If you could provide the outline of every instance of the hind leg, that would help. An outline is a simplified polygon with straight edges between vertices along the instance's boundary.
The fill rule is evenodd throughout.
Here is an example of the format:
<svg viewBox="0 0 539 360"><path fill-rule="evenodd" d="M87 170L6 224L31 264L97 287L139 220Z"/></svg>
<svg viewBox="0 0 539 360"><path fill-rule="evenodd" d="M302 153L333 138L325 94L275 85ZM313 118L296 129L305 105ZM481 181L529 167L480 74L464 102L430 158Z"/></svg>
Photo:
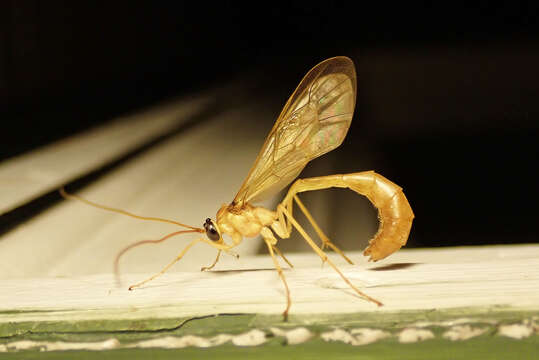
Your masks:
<svg viewBox="0 0 539 360"><path fill-rule="evenodd" d="M281 211L302 236L303 238L319 256L323 262L327 262L339 275L358 295L365 299L374 303L379 306L383 305L381 302L373 298L359 290L337 267L327 256L316 244L312 239L305 231L290 214L284 206L280 205Z"/></svg>
<svg viewBox="0 0 539 360"><path fill-rule="evenodd" d="M343 257L348 263L353 265L353 262L334 244L331 241L324 233L315 221L315 220L296 194L293 197L298 206L304 214L322 241L321 248L322 251L327 247L331 248L334 251Z"/></svg>

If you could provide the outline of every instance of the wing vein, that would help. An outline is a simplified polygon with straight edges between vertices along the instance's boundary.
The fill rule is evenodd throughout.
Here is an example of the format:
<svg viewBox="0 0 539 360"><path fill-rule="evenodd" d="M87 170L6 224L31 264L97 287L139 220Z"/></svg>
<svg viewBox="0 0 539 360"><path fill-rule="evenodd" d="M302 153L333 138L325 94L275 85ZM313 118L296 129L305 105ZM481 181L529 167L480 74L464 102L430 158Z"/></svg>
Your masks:
<svg viewBox="0 0 539 360"><path fill-rule="evenodd" d="M355 105L356 85L356 77L353 63L348 57L335 57L322 62L308 72L290 97L269 134L252 167L234 200L235 206L242 206L247 202L260 200L281 190L296 178L309 161L339 146L345 137L351 122Z"/></svg>

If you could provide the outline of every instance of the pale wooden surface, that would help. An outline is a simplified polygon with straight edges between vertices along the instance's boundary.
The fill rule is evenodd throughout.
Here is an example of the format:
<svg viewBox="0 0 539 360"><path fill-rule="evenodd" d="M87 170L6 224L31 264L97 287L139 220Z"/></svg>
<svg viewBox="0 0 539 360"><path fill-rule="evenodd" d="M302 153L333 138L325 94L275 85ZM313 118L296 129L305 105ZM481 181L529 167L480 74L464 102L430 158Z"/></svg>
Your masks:
<svg viewBox="0 0 539 360"><path fill-rule="evenodd" d="M360 263L355 266L346 265L333 255L343 273L370 295L383 301L385 306L379 308L374 305L356 297L329 266L322 268L316 254L292 254L289 258L297 268L284 271L290 287L293 304L290 314L328 313L377 312L458 308L480 308L505 307L519 310L539 310L539 245L522 245L518 246L504 246L411 250L400 251L389 259L375 264L367 264L358 252L349 255ZM281 313L284 308L283 288L268 256L254 256L236 260L226 256L213 272L176 272L170 273L138 290L129 292L125 287L115 288L111 274L64 278L13 279L0 281L0 310L27 310L23 313L3 314L0 321L21 321L105 319L167 318L222 313ZM137 281L149 274L130 274L123 277L125 284ZM35 310L57 310L49 313L32 312Z"/></svg>

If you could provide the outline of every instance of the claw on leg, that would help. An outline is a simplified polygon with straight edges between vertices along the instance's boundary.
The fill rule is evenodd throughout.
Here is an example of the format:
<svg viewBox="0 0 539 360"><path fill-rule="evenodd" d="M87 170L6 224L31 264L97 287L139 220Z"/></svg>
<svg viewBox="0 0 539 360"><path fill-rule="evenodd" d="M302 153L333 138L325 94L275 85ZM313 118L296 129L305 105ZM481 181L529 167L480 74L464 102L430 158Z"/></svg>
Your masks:
<svg viewBox="0 0 539 360"><path fill-rule="evenodd" d="M217 256L216 257L214 261L210 266L206 266L201 268L201 271L207 271L213 269L216 264L220 258L221 250L218 250Z"/></svg>
<svg viewBox="0 0 539 360"><path fill-rule="evenodd" d="M284 285L286 293L287 302L287 306L283 313L283 320L286 322L288 319L288 313L291 306L291 301L289 288L286 281L284 274L281 267L278 262L275 255L274 250L276 247L269 242L268 239L264 239L267 246L270 254L274 263L274 265Z"/></svg>

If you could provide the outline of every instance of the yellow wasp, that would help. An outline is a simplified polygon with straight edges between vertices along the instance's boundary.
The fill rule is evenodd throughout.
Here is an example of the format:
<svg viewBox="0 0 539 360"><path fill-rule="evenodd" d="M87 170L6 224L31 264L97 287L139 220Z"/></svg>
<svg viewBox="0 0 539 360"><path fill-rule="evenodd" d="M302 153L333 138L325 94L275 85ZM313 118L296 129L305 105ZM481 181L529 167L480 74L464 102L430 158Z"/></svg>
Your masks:
<svg viewBox="0 0 539 360"><path fill-rule="evenodd" d="M332 249L352 264L340 249L324 234L297 195L302 192L332 188L347 188L367 197L378 210L380 225L378 231L363 253L373 261L385 258L406 244L414 216L410 206L400 187L373 171L334 175L295 180L283 200L274 211L253 205L256 201L279 192L296 178L309 161L338 147L345 137L353 117L356 95L356 75L353 62L348 57L334 57L321 62L308 72L287 102L269 134L244 182L231 203L223 205L218 211L215 219L206 218L202 229L170 220L139 216L120 210L97 204L60 190L63 196L77 199L96 207L141 219L172 223L188 229L175 232L157 240L146 240L135 243L122 250L116 258L115 267L118 274L118 260L128 250L141 244L161 242L175 235L187 233L205 233L206 237L195 239L186 246L173 261L155 275L129 288L136 288L164 273L175 263L181 259L194 244L203 241L217 250L217 256L213 264L201 270L208 270L214 267L222 251L230 253L232 249L241 243L244 237L250 238L261 235L273 260L276 269L285 286L287 302L283 315L286 321L291 304L290 292L284 275L276 256L280 256L291 266L288 261L277 248L278 238L284 239L289 238L294 227L323 261L328 263L357 294L380 306L381 302L365 294L350 282L327 256L324 251L326 247ZM321 240L321 246L317 245L293 216L294 202L304 214ZM230 237L230 242L225 242L224 235Z"/></svg>

